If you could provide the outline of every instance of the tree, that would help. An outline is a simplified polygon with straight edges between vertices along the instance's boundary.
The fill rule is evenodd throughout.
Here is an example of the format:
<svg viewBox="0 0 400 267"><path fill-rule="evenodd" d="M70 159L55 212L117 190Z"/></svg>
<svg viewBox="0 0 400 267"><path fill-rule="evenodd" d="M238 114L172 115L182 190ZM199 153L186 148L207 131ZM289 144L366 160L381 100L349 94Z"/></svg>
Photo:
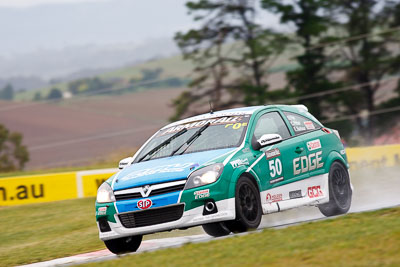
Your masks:
<svg viewBox="0 0 400 267"><path fill-rule="evenodd" d="M248 0L200 0L196 2L190 2L186 4L190 14L194 15L194 20L202 23L201 28L189 30L185 33L180 32L176 34L175 39L183 54L184 59L192 61L195 65L194 72L195 76L190 84L191 90L183 92L173 103L176 109L176 115L171 119L177 119L183 116L193 106L192 115L199 112L194 104L202 105L209 100L212 101L215 109L220 109L239 104L264 104L267 98L268 85L266 80L269 66L284 49L282 39L285 38L269 29L265 29L256 23L256 15L255 2Z"/></svg>
<svg viewBox="0 0 400 267"><path fill-rule="evenodd" d="M34 101L38 101L42 100L42 97L41 92L36 92L33 99Z"/></svg>
<svg viewBox="0 0 400 267"><path fill-rule="evenodd" d="M63 95L61 91L57 88L52 88L49 94L48 93L47 99L52 100L62 99Z"/></svg>
<svg viewBox="0 0 400 267"><path fill-rule="evenodd" d="M163 69L162 68L158 68L154 69L141 69L142 77L141 81L150 81L159 79L160 76L163 71Z"/></svg>
<svg viewBox="0 0 400 267"><path fill-rule="evenodd" d="M0 98L6 100L13 100L14 98L14 90L12 86L12 85L9 84L5 86L0 92Z"/></svg>
<svg viewBox="0 0 400 267"><path fill-rule="evenodd" d="M325 48L319 45L327 38L326 34L332 22L329 18L328 13L330 9L330 0L295 0L290 2L278 0L263 0L262 5L264 8L281 15L281 22L287 24L294 24L296 28L295 35L292 42L300 45L303 51L296 59L299 65L297 69L288 72L287 75L288 84L293 90L297 96L307 95L332 89L338 85L331 82L328 77L329 71L327 67L328 60ZM300 103L305 104L312 114L317 114L323 117L323 96L317 98L300 100Z"/></svg>
<svg viewBox="0 0 400 267"><path fill-rule="evenodd" d="M29 159L29 154L26 146L22 145L22 134L14 132L12 133L6 128L0 124L0 171L5 172L18 170L22 170L24 168L25 164Z"/></svg>
<svg viewBox="0 0 400 267"><path fill-rule="evenodd" d="M378 0L337 0L332 2L335 6L336 12L338 17L337 22L341 35L340 39L349 39L348 41L343 43L335 55L348 63L338 70L346 72L343 79L347 84L361 84L362 86L358 92L351 92L358 98L350 100L348 99L342 99L343 104L348 111L348 113L359 114L364 110L367 118L363 120L359 117L356 121L359 129L364 136L367 143L372 143L372 139L375 133L376 125L376 117L367 115L375 111L377 106L376 99L377 92L380 90L385 76L398 72L400 65L400 56L393 53L397 50L393 48L399 43L398 35L393 29L400 26L399 13L400 9L400 5L394 1L386 0L382 1ZM360 36L363 38L350 39L351 38L356 36ZM377 32L381 32L383 34L372 35Z"/></svg>

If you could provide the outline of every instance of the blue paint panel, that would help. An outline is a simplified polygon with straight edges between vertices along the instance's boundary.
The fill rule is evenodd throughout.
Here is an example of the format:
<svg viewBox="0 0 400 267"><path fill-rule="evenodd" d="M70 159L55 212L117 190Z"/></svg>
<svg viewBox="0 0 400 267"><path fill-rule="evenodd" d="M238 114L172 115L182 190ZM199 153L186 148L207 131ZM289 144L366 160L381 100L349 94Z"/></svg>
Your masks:
<svg viewBox="0 0 400 267"><path fill-rule="evenodd" d="M116 175L116 181L113 186L113 190L121 190L134 187L143 186L149 184L153 184L185 179L193 171L193 167L198 167L210 160L235 149L236 148L228 148L226 149L210 150L208 151L192 153L151 160L134 164L126 168Z"/></svg>
<svg viewBox="0 0 400 267"><path fill-rule="evenodd" d="M137 202L143 199L151 199L152 203L153 203L150 209L169 205L178 203L179 196L181 191L176 191L178 192L174 192L155 196L146 198L137 199L129 200L117 201L116 204L119 213L134 211L136 211L140 210L137 206Z"/></svg>

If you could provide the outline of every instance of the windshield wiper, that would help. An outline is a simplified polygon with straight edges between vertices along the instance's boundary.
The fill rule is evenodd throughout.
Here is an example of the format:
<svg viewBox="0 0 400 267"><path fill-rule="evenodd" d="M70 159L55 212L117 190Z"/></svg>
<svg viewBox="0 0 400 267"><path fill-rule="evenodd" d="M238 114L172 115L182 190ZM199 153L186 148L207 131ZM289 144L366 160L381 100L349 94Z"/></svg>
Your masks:
<svg viewBox="0 0 400 267"><path fill-rule="evenodd" d="M202 133L205 129L209 127L210 123L209 121L208 123L203 126L198 130L185 142L171 153L170 156L172 156L178 151L185 145L186 145L184 149L179 155L182 155L189 147Z"/></svg>
<svg viewBox="0 0 400 267"><path fill-rule="evenodd" d="M141 162L143 160L148 156L150 156L152 155L158 151L162 148L166 146L173 140L188 131L186 130L188 129L184 128L161 143L155 147L139 159L137 162Z"/></svg>

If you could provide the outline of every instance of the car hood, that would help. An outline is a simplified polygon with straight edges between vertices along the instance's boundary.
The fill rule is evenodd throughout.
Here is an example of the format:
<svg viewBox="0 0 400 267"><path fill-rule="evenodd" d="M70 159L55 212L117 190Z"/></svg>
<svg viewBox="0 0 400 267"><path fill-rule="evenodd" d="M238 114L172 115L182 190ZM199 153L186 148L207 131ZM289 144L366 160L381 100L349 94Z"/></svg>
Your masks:
<svg viewBox="0 0 400 267"><path fill-rule="evenodd" d="M115 180L113 184L113 190L119 190L151 184L161 183L166 182L184 179L194 170L203 164L209 161L222 156L225 154L227 155L236 148L229 148L227 149L212 150L181 155L151 160L133 164L127 167L115 175Z"/></svg>

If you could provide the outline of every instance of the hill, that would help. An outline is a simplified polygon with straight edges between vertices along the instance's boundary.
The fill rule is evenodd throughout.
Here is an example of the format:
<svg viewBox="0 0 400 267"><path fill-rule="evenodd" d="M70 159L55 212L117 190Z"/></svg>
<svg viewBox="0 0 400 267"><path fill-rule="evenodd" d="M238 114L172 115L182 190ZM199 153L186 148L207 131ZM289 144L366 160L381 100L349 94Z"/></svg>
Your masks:
<svg viewBox="0 0 400 267"><path fill-rule="evenodd" d="M24 137L24 142L28 147L31 159L27 165L27 170L68 166L79 166L86 165L105 158L111 153L119 151L121 155L129 156L154 132L167 123L174 110L169 105L172 100L185 89L181 89L166 89L150 90L123 95L97 96L73 99L66 101L54 103L21 103L0 101L0 122L11 130L23 133Z"/></svg>

